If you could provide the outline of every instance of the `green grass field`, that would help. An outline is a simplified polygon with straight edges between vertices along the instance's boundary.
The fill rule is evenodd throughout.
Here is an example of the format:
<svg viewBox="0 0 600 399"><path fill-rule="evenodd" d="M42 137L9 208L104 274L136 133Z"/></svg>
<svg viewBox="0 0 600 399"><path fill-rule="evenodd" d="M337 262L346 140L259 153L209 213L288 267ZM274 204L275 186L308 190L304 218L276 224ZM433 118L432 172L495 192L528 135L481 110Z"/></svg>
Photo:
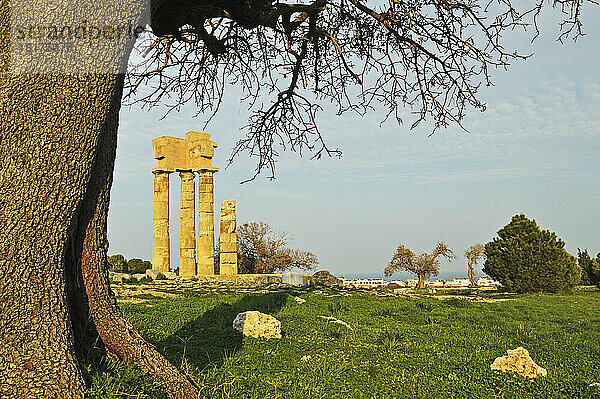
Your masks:
<svg viewBox="0 0 600 399"><path fill-rule="evenodd" d="M124 313L150 342L194 380L207 398L538 398L600 398L600 393L587 385L600 381L600 291L577 291L566 294L534 295L506 295L509 300L491 303L469 301L459 297L440 299L429 297L381 297L358 292L350 296L336 296L335 291L313 290L307 293L219 294L184 292L174 298L162 298L147 294L139 295L140 303L120 303ZM93 378L91 398L163 397L141 373L134 368L111 362L99 370L90 370ZM244 337L231 327L236 314L246 310L256 310L274 315L281 321L283 338L269 340ZM489 367L495 358L519 346L527 348L533 360L548 371L548 375L532 381L516 375L492 371ZM335 317L348 323L352 329L326 322L319 315ZM307 299L305 304L297 304L291 294Z"/></svg>

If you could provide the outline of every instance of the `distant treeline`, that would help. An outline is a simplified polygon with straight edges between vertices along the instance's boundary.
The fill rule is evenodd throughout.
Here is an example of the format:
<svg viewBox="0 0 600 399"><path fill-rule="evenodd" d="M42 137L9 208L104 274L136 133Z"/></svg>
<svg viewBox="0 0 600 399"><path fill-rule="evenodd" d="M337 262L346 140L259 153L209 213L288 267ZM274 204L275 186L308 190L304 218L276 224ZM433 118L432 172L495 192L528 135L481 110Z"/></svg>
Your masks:
<svg viewBox="0 0 600 399"><path fill-rule="evenodd" d="M148 261L137 258L126 260L122 254L117 254L115 255L108 256L109 270L114 272L123 273L133 274L140 273L145 273L145 271L152 268L152 263Z"/></svg>

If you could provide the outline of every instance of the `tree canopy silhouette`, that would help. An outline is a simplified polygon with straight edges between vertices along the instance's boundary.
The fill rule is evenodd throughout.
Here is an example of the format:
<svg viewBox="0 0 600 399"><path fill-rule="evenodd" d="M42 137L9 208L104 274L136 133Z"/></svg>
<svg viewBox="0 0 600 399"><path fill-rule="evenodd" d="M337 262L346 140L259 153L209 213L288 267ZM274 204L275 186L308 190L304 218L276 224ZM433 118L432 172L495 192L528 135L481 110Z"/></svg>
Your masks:
<svg viewBox="0 0 600 399"><path fill-rule="evenodd" d="M318 124L318 114L324 103L332 103L338 115L349 111L362 115L371 110L381 111L384 119L392 118L402 123L402 107L408 107L412 115L411 128L428 119L432 122L433 130L455 124L462 126L468 107L484 111L486 106L479 96L480 85L491 85L491 71L496 68L506 68L512 61L530 56L504 47L503 34L516 29L530 30L534 39L538 33L537 19L546 1L516 5L509 0L464 1L446 0L399 0L377 1L349 0L320 0L295 2L263 0L228 1L212 0L196 4L190 1L168 2L157 0L151 28L158 37L149 40L141 46L142 59L131 66L126 85L126 100L147 107L166 104L171 112L188 102L196 103L199 114L208 114L207 123L219 110L227 84L239 86L252 113L245 128L246 135L235 145L230 162L238 153L246 151L257 159L256 175L266 168L274 178L276 159L280 150L287 148L302 153L308 151L316 158L326 155L341 155L340 150L329 148ZM550 4L565 15L559 39L571 38L576 39L582 35L581 11L584 1L553 0Z"/></svg>

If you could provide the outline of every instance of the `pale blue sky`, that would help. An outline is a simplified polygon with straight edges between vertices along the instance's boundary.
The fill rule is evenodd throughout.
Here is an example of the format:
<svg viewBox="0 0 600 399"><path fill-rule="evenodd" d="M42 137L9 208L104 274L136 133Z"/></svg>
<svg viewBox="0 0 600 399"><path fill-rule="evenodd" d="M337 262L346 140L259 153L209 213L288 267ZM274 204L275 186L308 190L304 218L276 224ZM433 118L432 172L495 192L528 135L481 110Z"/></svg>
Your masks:
<svg viewBox="0 0 600 399"><path fill-rule="evenodd" d="M488 105L487 112L470 111L465 124L471 133L452 127L428 137L430 130L427 126L409 131L410 122L400 126L389 122L380 127L381 113L361 118L351 114L341 118L326 112L320 115L320 124L330 147L339 147L343 152L342 158L314 160L291 153L281 153L275 181L262 177L243 185L237 184L252 175L254 161L242 158L225 171L225 164L247 118L246 108L238 103L235 89L230 90L218 115L205 130L219 146L212 163L222 170L215 175L215 209L217 214L221 200L236 199L238 222L262 220L294 236L296 247L312 251L319 257L320 267L345 276L380 276L398 244L403 243L416 252L428 251L440 240L446 241L459 257L451 263L443 262L440 277L465 276L464 250L473 243L489 241L517 213L524 213L563 238L569 251L576 255L577 247L589 249L593 255L600 251L600 163L598 159L600 152L600 8L585 5L584 18L586 36L575 43L556 44L557 28L547 12L542 20L542 34L532 46L516 34L513 40L523 52L536 51L529 61L515 63L508 72L498 71L493 74L495 87L482 89L482 97ZM109 221L110 252L151 260L153 179L150 169L155 166L151 140L162 135L183 137L188 130L202 130L203 117L193 118L195 108L191 105L161 121L164 110L157 109L150 113L136 108L123 108ZM171 241L172 267L177 265L179 218L179 177L173 174L171 178Z"/></svg>

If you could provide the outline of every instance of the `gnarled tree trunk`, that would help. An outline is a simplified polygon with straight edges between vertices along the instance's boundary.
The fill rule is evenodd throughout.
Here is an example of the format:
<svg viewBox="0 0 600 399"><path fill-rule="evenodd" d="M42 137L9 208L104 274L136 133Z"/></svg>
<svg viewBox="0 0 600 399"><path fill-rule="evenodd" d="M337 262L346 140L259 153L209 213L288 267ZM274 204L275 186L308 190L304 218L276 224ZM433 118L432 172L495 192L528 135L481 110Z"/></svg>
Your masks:
<svg viewBox="0 0 600 399"><path fill-rule="evenodd" d="M418 276L418 282L416 288L420 289L425 287L425 274L423 273L419 273Z"/></svg>
<svg viewBox="0 0 600 399"><path fill-rule="evenodd" d="M115 156L118 119L124 78L122 74L88 74L70 75L34 74L14 75L9 73L9 9L7 1L1 0L0 5L0 317L0 397L27 398L83 398L86 388L77 357L98 334L107 351L149 373L176 398L198 398L197 389L137 333L118 308L108 280L106 222ZM126 60L131 50L130 45L111 55ZM93 323L87 324L88 315L92 317Z"/></svg>
<svg viewBox="0 0 600 399"><path fill-rule="evenodd" d="M469 259L468 262L468 278L470 282L470 286L473 287L477 287L478 285L475 276L474 266L474 262L473 261Z"/></svg>

